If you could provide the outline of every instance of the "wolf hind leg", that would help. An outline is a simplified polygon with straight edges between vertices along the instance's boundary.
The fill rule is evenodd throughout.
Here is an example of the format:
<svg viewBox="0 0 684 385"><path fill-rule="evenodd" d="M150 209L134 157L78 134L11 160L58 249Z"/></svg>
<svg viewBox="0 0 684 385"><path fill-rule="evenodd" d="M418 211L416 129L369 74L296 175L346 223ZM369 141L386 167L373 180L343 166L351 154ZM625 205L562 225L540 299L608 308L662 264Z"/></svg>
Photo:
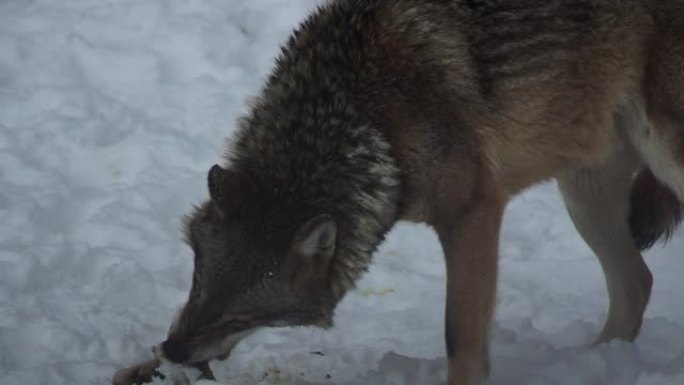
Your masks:
<svg viewBox="0 0 684 385"><path fill-rule="evenodd" d="M652 276L632 236L628 220L630 208L630 190L633 173L639 164L629 149L618 149L614 155L603 164L570 172L558 178L558 183L568 211L577 229L585 241L597 256L604 272L609 296L609 309L607 319L602 331L594 344L602 343L614 339L633 340L639 334L643 315L649 300L652 283Z"/></svg>

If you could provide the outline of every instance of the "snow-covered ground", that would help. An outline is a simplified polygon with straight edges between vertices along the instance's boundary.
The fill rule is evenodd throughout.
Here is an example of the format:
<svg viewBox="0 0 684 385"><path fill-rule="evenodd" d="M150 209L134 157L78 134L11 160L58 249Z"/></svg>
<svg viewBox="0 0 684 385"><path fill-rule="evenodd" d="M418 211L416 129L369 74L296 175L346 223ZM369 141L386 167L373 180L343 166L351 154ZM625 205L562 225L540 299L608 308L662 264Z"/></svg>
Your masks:
<svg viewBox="0 0 684 385"><path fill-rule="evenodd" d="M163 339L174 311L186 298L192 271L192 255L180 239L180 216L206 196L205 173L220 157L224 137L230 135L236 116L244 110L246 97L256 92L288 32L315 4L315 0L1 0L0 11L0 383L4 385L74 385L107 383L115 369L150 356L149 347ZM647 258L657 280L641 337L633 344L617 342L591 349L587 347L600 329L608 306L600 267L571 225L553 184L545 184L516 199L507 213L503 235L497 319L492 332L492 385L679 385L684 383L684 236L678 236L666 248L656 247ZM338 308L336 328L328 331L301 328L263 331L242 342L228 362L214 364L220 380L228 384L440 384L445 378L443 331L444 273L441 252L433 233L421 226L399 225L378 253L373 268Z"/></svg>

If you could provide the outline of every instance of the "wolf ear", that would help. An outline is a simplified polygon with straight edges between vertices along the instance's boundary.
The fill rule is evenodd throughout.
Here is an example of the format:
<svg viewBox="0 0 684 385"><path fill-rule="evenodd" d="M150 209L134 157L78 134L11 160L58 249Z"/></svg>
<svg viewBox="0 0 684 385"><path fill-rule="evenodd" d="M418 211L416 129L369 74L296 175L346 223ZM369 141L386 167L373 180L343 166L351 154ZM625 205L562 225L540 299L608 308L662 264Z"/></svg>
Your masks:
<svg viewBox="0 0 684 385"><path fill-rule="evenodd" d="M214 165L209 171L207 178L208 182L208 187L211 199L217 206L222 207L226 203L228 190L227 190L231 176L231 172L222 168L218 165Z"/></svg>
<svg viewBox="0 0 684 385"><path fill-rule="evenodd" d="M305 223L299 230L293 242L293 250L300 260L311 267L316 271L327 267L335 252L337 236L337 227L336 223L332 217L328 215L319 215Z"/></svg>

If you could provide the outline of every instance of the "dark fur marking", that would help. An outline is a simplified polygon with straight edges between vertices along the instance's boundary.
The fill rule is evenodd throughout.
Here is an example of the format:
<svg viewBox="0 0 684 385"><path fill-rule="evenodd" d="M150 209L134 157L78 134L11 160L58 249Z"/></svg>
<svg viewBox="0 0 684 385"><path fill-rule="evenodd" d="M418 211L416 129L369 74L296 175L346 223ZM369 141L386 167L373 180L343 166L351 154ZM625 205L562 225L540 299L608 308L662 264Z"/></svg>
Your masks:
<svg viewBox="0 0 684 385"><path fill-rule="evenodd" d="M631 203L629 222L632 235L640 250L647 250L660 240L666 241L672 236L673 232L682 219L682 209L681 204L676 195L668 188L660 183L649 170L645 169L638 174L633 183L630 197Z"/></svg>

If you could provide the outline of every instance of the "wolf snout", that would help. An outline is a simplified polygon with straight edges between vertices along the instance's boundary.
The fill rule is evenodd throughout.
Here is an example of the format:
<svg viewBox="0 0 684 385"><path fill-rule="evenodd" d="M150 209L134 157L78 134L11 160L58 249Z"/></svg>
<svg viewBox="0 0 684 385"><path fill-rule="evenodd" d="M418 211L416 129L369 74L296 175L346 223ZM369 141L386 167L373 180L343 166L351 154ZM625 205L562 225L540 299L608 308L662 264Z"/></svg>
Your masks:
<svg viewBox="0 0 684 385"><path fill-rule="evenodd" d="M161 350L163 357L170 361L174 363L182 363L188 360L190 355L188 343L183 339L177 336L171 335L168 339L161 344Z"/></svg>

